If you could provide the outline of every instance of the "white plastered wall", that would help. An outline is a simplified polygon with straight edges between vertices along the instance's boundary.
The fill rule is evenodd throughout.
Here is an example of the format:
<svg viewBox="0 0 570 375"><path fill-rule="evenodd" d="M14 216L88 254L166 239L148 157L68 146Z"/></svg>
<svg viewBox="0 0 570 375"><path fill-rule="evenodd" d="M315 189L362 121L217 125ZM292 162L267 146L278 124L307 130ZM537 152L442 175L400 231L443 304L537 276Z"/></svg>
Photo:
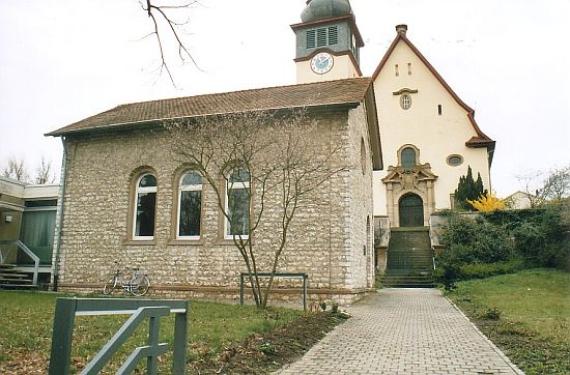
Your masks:
<svg viewBox="0 0 570 375"><path fill-rule="evenodd" d="M420 150L420 163L430 163L432 172L439 177L435 183L435 202L436 210L450 208L451 203L450 196L456 189L460 176L467 174L468 165L472 167L475 179L480 172L485 188L490 190L488 156L486 148L469 148L464 145L470 138L477 135L467 116L467 112L450 94L405 42L400 41L391 54L374 82L377 110L383 151L384 171L375 172L374 181L374 215L386 215L386 189L381 179L385 177L389 166L396 166L398 162L397 152L404 144L412 144ZM411 94L412 104L411 109L403 110L400 105L400 96L392 93L405 88L419 91ZM447 156L457 153L463 157L463 164L457 167L447 165ZM442 105L442 115L438 115L438 105ZM399 76L395 74L395 64L398 64ZM408 63L411 63L411 74L408 73Z"/></svg>
<svg viewBox="0 0 570 375"><path fill-rule="evenodd" d="M351 58L347 55L343 55L341 56L333 56L334 60L333 68L327 73L323 74L317 74L313 72L310 66L310 60L304 61L300 61L296 63L297 73L297 82L298 84L333 80L351 78L360 77L360 75L355 67Z"/></svg>

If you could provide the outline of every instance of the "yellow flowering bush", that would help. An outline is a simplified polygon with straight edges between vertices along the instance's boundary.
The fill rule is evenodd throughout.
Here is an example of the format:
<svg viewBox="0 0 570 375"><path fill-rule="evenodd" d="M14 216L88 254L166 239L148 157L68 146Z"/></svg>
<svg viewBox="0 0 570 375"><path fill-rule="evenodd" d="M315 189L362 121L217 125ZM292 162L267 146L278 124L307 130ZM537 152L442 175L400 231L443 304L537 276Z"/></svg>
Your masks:
<svg viewBox="0 0 570 375"><path fill-rule="evenodd" d="M472 205L477 211L482 212L491 212L505 209L506 205L504 201L498 198L492 194L485 194L481 196L476 200L468 200L468 203Z"/></svg>

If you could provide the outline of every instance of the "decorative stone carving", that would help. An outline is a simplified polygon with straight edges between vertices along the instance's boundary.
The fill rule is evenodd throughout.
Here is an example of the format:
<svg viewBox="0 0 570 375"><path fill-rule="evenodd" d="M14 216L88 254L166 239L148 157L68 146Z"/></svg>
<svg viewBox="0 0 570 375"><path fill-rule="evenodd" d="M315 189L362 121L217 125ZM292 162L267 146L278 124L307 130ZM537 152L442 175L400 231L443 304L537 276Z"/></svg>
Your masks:
<svg viewBox="0 0 570 375"><path fill-rule="evenodd" d="M405 168L401 166L389 166L387 176L381 180L387 185L387 210L390 221L394 227L399 227L399 201L402 196L408 193L413 193L418 195L423 200L424 210L424 226L428 225L430 216L435 210L434 182L438 177L431 171L431 167L429 163L414 165L416 166L409 168Z"/></svg>

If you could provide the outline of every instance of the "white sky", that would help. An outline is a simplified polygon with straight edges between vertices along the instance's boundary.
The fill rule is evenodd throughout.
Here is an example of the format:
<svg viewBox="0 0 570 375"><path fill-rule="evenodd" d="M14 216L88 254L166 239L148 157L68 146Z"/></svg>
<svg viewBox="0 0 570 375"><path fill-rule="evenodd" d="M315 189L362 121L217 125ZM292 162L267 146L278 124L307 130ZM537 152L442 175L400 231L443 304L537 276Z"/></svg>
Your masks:
<svg viewBox="0 0 570 375"><path fill-rule="evenodd" d="M289 25L298 22L306 0L201 0L201 6L192 9L185 39L203 71L190 64L183 65L175 60L172 66L178 88L173 88L166 74L158 76L158 52L154 39L139 40L151 31L152 25L136 0L0 0L0 167L10 155L25 159L30 170L36 166L43 155L59 167L61 156L60 140L42 136L47 132L124 103L162 98L272 86L295 83L295 39ZM501 197L521 188L515 176L534 170L543 170L570 164L570 38L570 0L381 0L351 0L366 45L361 51L361 66L365 76L371 74L395 36L394 25L401 23L409 24L408 36L465 102L476 110L476 118L483 131L498 142L492 170L493 187Z"/></svg>

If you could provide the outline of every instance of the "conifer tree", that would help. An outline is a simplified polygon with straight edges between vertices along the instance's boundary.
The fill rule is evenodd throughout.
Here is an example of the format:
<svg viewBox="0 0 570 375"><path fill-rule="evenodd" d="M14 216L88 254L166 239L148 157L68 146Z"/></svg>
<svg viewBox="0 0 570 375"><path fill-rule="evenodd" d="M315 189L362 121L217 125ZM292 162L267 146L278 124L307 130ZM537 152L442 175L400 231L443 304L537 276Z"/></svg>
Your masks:
<svg viewBox="0 0 570 375"><path fill-rule="evenodd" d="M472 168L468 166L467 176L460 176L458 187L455 191L455 199L457 207L469 210L473 210L472 205L467 201L469 200L474 201L478 199L487 193L487 192L484 188L482 180L480 173L478 173L477 180L474 180L473 175Z"/></svg>

